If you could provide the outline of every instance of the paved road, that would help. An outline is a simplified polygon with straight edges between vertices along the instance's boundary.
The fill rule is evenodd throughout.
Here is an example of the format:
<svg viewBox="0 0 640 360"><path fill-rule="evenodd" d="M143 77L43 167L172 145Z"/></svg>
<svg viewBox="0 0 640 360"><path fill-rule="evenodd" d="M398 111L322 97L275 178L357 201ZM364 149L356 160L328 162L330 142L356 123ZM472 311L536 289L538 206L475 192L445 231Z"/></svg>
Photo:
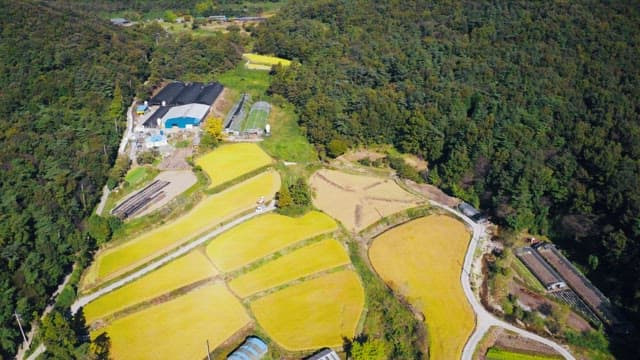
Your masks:
<svg viewBox="0 0 640 360"><path fill-rule="evenodd" d="M133 101L129 109L127 109L127 128L123 135L118 151L119 154L125 154L125 149L129 138L133 132L133 114L135 103L135 101Z"/></svg>
<svg viewBox="0 0 640 360"><path fill-rule="evenodd" d="M454 209L430 200L431 204L441 208L455 215L464 221L473 231L473 235L468 247L461 275L461 282L464 292L476 315L476 326L471 336L467 341L463 350L462 360L471 360L476 347L490 327L495 326L500 327L514 332L524 337L540 342L553 348L566 359L576 360L567 349L555 342L515 326L499 319L487 311L477 299L474 294L471 288L471 269L474 256L480 240L486 233L486 229L484 225L475 223L471 219Z"/></svg>
<svg viewBox="0 0 640 360"><path fill-rule="evenodd" d="M203 244L210 239L217 236L226 231L254 217L275 210L275 201L273 201L261 212L253 212L238 218L216 229L211 232L155 261L117 281L95 292L80 298L71 306L71 311L74 315L79 308L84 306L96 299L156 269L165 264L189 252L199 246Z"/></svg>

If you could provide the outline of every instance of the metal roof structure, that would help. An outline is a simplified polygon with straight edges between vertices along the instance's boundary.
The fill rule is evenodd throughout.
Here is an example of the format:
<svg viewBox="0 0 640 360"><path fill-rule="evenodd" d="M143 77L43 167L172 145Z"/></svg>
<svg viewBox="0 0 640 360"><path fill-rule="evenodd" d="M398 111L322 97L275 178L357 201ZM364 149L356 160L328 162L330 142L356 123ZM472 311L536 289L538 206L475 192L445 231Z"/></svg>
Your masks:
<svg viewBox="0 0 640 360"><path fill-rule="evenodd" d="M147 128L157 128L159 127L158 123L158 119L162 119L167 112L169 111L170 107L160 107L144 122L143 126Z"/></svg>
<svg viewBox="0 0 640 360"><path fill-rule="evenodd" d="M167 85L158 93L149 100L149 105L162 105L163 101L167 105L174 105L174 99L185 89L185 84L181 82L174 82Z"/></svg>
<svg viewBox="0 0 640 360"><path fill-rule="evenodd" d="M205 117L209 109L209 106L201 104L194 103L192 104L171 107L163 118L163 122L164 121L174 118L192 118L197 119L200 121Z"/></svg>
<svg viewBox="0 0 640 360"><path fill-rule="evenodd" d="M258 360L262 358L267 353L268 347L266 343L257 337L252 336L247 338L243 344L226 358L229 360Z"/></svg>
<svg viewBox="0 0 640 360"><path fill-rule="evenodd" d="M330 349L324 349L320 351L305 359L308 360L340 360L340 358L336 352L334 350Z"/></svg>
<svg viewBox="0 0 640 360"><path fill-rule="evenodd" d="M218 97L223 90L223 86L218 83L212 83L203 87L202 91L200 93L197 98L194 102L207 105L211 105Z"/></svg>
<svg viewBox="0 0 640 360"><path fill-rule="evenodd" d="M183 105L195 102L201 92L203 88L203 83L192 83L185 86L179 94L175 97L171 103L167 105Z"/></svg>

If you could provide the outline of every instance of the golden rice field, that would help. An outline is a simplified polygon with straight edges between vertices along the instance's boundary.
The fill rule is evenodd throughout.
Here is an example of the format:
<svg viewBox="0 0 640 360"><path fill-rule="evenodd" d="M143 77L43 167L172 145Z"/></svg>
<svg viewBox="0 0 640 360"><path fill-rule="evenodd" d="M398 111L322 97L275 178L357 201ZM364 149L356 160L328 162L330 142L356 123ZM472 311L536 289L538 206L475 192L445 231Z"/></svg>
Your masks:
<svg viewBox="0 0 640 360"><path fill-rule="evenodd" d="M195 164L201 167L211 180L211 187L214 187L236 178L264 166L271 164L272 160L259 146L253 143L235 143L221 146L197 159Z"/></svg>
<svg viewBox="0 0 640 360"><path fill-rule="evenodd" d="M346 270L330 274L289 287L259 299L251 304L251 308L259 324L264 328L271 338L284 348L292 351L341 346L343 342L342 337L352 338L355 334L357 325L364 306L364 290L357 274L350 270Z"/></svg>
<svg viewBox="0 0 640 360"><path fill-rule="evenodd" d="M278 173L274 171L267 171L222 192L208 197L198 204L194 209L175 220L159 227L119 246L107 249L99 253L94 262L83 278L83 289L118 276L188 241L197 235L213 228L221 222L255 206L256 201L262 196L271 200L280 186L280 178Z"/></svg>
<svg viewBox="0 0 640 360"><path fill-rule="evenodd" d="M310 184L316 193L313 202L315 206L337 219L349 230L359 231L374 223L384 217L408 208L415 207L425 201L405 191L391 179L364 175L356 175L328 169L323 169L318 171L311 177Z"/></svg>
<svg viewBox="0 0 640 360"><path fill-rule="evenodd" d="M207 247L207 254L220 270L227 272L238 268L273 253L302 240L335 230L338 226L333 219L320 212L312 211L299 218L293 218L277 214L270 213L252 219L229 230L211 241Z"/></svg>
<svg viewBox="0 0 640 360"><path fill-rule="evenodd" d="M445 215L430 215L407 223L386 232L375 239L369 251L371 263L380 276L396 290L404 295L407 299L424 313L429 336L430 357L434 359L459 359L463 348L474 327L474 316L471 308L466 299L460 283L461 270L470 237L463 223Z"/></svg>
<svg viewBox="0 0 640 360"><path fill-rule="evenodd" d="M264 290L266 290L315 273L342 265L349 264L350 260L343 245L334 239L330 239L314 243L292 252L265 264L254 270L229 282L230 289L239 296L243 298Z"/></svg>
<svg viewBox="0 0 640 360"><path fill-rule="evenodd" d="M171 262L165 266L142 277L95 300L84 307L84 313L87 323L89 323L141 302L154 298L200 280L216 275L217 272L203 253L194 251Z"/></svg>
<svg viewBox="0 0 640 360"><path fill-rule="evenodd" d="M106 327L91 334L94 338L105 330L111 339L110 355L114 359L201 359L206 357L205 343L208 339L211 349L215 348L251 321L240 302L229 292L223 284L209 284L170 301L146 309L115 321Z"/></svg>
<svg viewBox="0 0 640 360"><path fill-rule="evenodd" d="M291 64L291 60L283 59L278 57L262 55L250 53L243 54L243 59L247 60L249 65L256 65L269 66L269 70L272 65L280 64L286 67Z"/></svg>

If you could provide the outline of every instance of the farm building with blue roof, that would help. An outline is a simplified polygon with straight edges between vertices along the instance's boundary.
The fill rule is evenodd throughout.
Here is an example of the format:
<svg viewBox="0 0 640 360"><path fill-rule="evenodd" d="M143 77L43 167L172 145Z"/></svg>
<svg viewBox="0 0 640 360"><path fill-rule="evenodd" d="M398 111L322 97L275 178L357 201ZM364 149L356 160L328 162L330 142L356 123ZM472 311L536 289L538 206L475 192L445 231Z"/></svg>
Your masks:
<svg viewBox="0 0 640 360"><path fill-rule="evenodd" d="M229 360L257 360L262 359L267 352L268 348L267 344L258 337L250 336L245 341L240 347L230 354L227 358Z"/></svg>

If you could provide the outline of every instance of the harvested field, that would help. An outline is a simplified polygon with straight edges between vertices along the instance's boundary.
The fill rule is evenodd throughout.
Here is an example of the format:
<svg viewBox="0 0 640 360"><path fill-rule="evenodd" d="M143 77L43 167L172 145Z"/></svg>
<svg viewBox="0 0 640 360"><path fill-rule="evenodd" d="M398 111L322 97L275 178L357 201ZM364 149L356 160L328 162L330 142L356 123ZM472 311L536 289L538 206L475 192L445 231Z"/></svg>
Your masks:
<svg viewBox="0 0 640 360"><path fill-rule="evenodd" d="M434 359L455 359L460 358L463 347L474 327L474 318L472 310L466 299L460 283L461 270L464 257L469 241L470 235L462 222L444 215L432 215L414 220L387 231L375 239L369 251L369 255L372 265L385 282L406 298L418 309L424 313L429 336L430 357Z"/></svg>
<svg viewBox="0 0 640 360"><path fill-rule="evenodd" d="M107 249L99 253L83 279L83 289L122 274L188 241L198 235L217 226L221 222L254 207L257 200L263 195L268 202L273 197L280 186L280 179L278 173L274 171L268 171L232 187L222 192L208 197L190 211L174 221L158 227L136 238L121 245Z"/></svg>
<svg viewBox="0 0 640 360"><path fill-rule="evenodd" d="M211 180L211 188L219 185L250 172L263 166L271 164L272 160L258 145L251 143L236 143L221 146L196 160L196 164L201 167Z"/></svg>
<svg viewBox="0 0 640 360"><path fill-rule="evenodd" d="M353 337L364 306L364 291L360 280L355 272L348 270L330 274L289 287L259 299L251 304L251 308L258 322L267 332L273 340L283 347L292 351L342 346L344 337L349 338Z"/></svg>
<svg viewBox="0 0 640 360"><path fill-rule="evenodd" d="M136 304L159 296L200 280L216 275L216 271L204 254L194 251L170 263L163 267L105 295L88 304L84 309L87 323L114 313Z"/></svg>
<svg viewBox="0 0 640 360"><path fill-rule="evenodd" d="M343 246L338 241L331 239L315 243L294 251L268 263L242 276L235 279L229 283L230 288L238 295L243 298L264 290L278 286L299 278L342 265L350 263L350 260Z"/></svg>
<svg viewBox="0 0 640 360"><path fill-rule="evenodd" d="M105 330L111 339L110 355L114 359L199 359L206 357L205 344L207 340L212 349L218 346L251 321L241 304L222 284L210 284L202 287L168 302L154 306L115 321L108 326L91 334L93 338Z"/></svg>
<svg viewBox="0 0 640 360"><path fill-rule="evenodd" d="M267 214L250 220L228 231L211 241L207 247L207 254L220 270L227 272L236 269L305 239L335 230L337 226L333 219L322 213L313 211L298 218L293 218L276 214Z"/></svg>
<svg viewBox="0 0 640 360"><path fill-rule="evenodd" d="M357 231L361 230L384 217L408 208L414 207L424 202L421 199L403 190L393 180L363 175L355 175L333 170L324 169L316 172L311 178L310 183L315 192L314 205L340 221L347 229Z"/></svg>

